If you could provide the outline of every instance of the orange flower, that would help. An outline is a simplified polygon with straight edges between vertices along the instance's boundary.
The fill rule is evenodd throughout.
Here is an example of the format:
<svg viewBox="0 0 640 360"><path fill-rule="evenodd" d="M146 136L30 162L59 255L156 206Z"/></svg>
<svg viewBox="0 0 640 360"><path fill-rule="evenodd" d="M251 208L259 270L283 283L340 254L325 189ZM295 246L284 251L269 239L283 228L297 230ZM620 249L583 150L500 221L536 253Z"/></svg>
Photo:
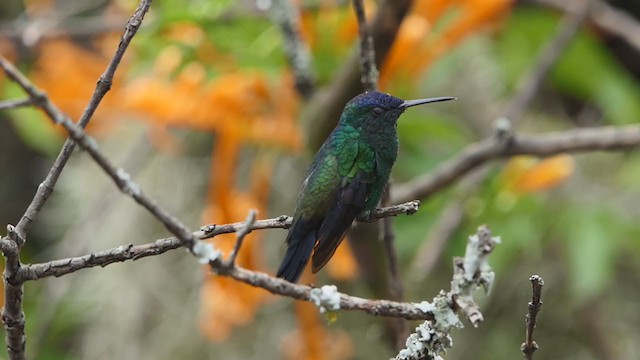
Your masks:
<svg viewBox="0 0 640 360"><path fill-rule="evenodd" d="M395 79L399 76L404 80L416 79L429 68L433 61L445 53L468 36L474 34L501 19L508 12L513 0L459 0L455 1L437 0L423 0L417 2L401 26L396 41L392 47L387 61L381 70L380 87L384 89ZM443 21L444 15L451 15L442 29L436 32L432 31L438 22Z"/></svg>
<svg viewBox="0 0 640 360"><path fill-rule="evenodd" d="M75 121L79 119L94 91L96 82L106 67L109 58L99 53L87 50L66 39L57 39L41 43L39 50L39 55L34 68L33 79L38 86L45 90L53 102ZM120 88L115 87L106 95L94 116L94 120L89 125L89 130L95 132L109 129L114 123L113 121L100 121L107 118L114 119L113 115L117 110L117 104L114 100ZM117 74L113 84L119 84L120 80L119 73L126 69L126 63ZM105 41L109 41L107 36Z"/></svg>
<svg viewBox="0 0 640 360"><path fill-rule="evenodd" d="M561 154L540 160L532 156L517 156L512 158L507 164L502 175L502 180L505 189L517 194L523 194L551 189L566 181L573 174L575 167L573 156L566 154Z"/></svg>
<svg viewBox="0 0 640 360"><path fill-rule="evenodd" d="M341 281L354 280L358 274L357 264L352 252L348 239L344 239L336 251L330 262L327 265L328 274L334 279Z"/></svg>

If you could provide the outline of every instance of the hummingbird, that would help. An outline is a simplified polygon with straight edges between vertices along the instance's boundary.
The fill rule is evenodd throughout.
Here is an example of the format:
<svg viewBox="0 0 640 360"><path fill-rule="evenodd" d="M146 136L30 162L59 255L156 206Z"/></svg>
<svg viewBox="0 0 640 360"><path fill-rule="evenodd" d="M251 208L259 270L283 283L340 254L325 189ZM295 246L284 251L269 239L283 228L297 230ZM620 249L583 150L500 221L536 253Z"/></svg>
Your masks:
<svg viewBox="0 0 640 360"><path fill-rule="evenodd" d="M292 223L286 239L287 251L276 275L291 282L297 282L312 255L312 272L317 273L332 257L351 225L358 215L368 213L378 205L388 180L398 152L399 143L397 131L397 119L407 108L418 105L456 99L452 97L439 97L406 101L378 91L364 92L346 103L337 125L320 148L306 173L298 194Z"/></svg>

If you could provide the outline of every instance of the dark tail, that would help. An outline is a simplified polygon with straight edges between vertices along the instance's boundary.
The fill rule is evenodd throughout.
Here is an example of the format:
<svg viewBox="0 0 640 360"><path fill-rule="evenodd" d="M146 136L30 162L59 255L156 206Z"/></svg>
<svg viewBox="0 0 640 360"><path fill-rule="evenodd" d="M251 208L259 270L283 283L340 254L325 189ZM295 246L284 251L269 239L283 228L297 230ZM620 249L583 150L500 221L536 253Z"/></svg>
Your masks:
<svg viewBox="0 0 640 360"><path fill-rule="evenodd" d="M307 264L316 241L316 224L310 223L300 219L293 224L286 241L288 247L286 253L277 273L277 277L281 278L294 283L298 281L304 270Z"/></svg>

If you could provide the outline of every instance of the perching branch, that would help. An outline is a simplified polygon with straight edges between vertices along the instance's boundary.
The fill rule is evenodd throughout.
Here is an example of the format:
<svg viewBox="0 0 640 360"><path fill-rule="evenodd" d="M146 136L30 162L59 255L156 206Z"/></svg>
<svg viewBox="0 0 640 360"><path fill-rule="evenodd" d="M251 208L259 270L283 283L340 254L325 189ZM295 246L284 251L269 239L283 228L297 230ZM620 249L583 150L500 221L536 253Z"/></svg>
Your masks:
<svg viewBox="0 0 640 360"><path fill-rule="evenodd" d="M53 276L58 277L80 270L99 266L103 267L114 263L140 259L145 257L159 255L171 250L179 248L183 246L177 238L172 237L157 240L151 243L140 245L127 244L111 249L80 256L62 259L41 263L23 265L17 274L12 277L12 281L17 282L31 281ZM371 222L382 218L404 214L410 215L416 212L420 201L412 201L407 203L385 208L374 209L366 218L359 218L358 221L365 222ZM211 238L221 234L240 232L246 225L246 221L228 224L218 225L213 224L204 226L199 230L192 233L194 237L201 240ZM257 220L250 225L249 231L269 229L287 229L291 226L292 218L286 215L270 219Z"/></svg>
<svg viewBox="0 0 640 360"><path fill-rule="evenodd" d="M548 156L566 152L573 153L600 151L616 151L633 149L640 146L640 125L628 125L626 126L611 126L592 128L582 128L536 135L515 135L508 141L500 141L495 138L488 138L482 141L469 145L457 156L445 162L431 172L408 182L392 188L392 203L399 203L414 198L423 199L449 186L460 179L465 174L491 160L526 154L541 156Z"/></svg>
<svg viewBox="0 0 640 360"><path fill-rule="evenodd" d="M529 279L532 285L532 300L528 304L528 312L526 316L526 337L525 342L520 346L526 360L533 360L533 354L538 348L538 344L533 339L533 333L536 326L537 316L542 305L541 298L541 293L544 282L542 278L538 275L532 275Z"/></svg>
<svg viewBox="0 0 640 360"><path fill-rule="evenodd" d="M61 276L80 269L97 266L105 266L114 262L137 259L148 256L156 255L181 246L180 242L175 238L159 239L153 243L137 246L122 246L117 248L80 257L58 260L42 264L33 264L24 266L17 278L22 281L35 280L50 276ZM313 287L293 283L261 273L244 269L217 258L209 263L213 271L223 276L227 276L256 287L260 287L275 294L286 296L301 300L311 301L311 293ZM404 318L410 320L425 320L434 319L434 313L425 310L422 304L407 303L384 300L370 300L339 293L341 310L359 310L373 315ZM259 220L249 226L252 230L271 228L285 228L291 225L291 219L285 215L277 218L265 220ZM219 227L211 226L214 230L208 231L206 226L193 236L209 237L213 234L228 233L240 228L250 222L244 222L225 225ZM451 306L463 309L470 307L464 301L466 293L462 286L452 287L451 296ZM382 208L372 213L371 217L378 216L391 216L398 210ZM475 324L482 320L476 315L471 315L468 320ZM469 259L468 263L477 264ZM268 223L272 227L265 227ZM490 252L491 248L484 248Z"/></svg>

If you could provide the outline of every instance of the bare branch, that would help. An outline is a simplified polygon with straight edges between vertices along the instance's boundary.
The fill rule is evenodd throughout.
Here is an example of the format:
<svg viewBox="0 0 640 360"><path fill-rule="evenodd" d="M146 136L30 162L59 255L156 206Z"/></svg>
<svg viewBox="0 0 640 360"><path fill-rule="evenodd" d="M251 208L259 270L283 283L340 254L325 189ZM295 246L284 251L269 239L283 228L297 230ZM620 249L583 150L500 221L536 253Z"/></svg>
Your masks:
<svg viewBox="0 0 640 360"><path fill-rule="evenodd" d="M232 268L227 268L221 264L212 264L212 270L222 276L227 276L255 287L260 287L274 294L285 296L300 300L311 301L310 292L314 287L292 283L282 279L273 277L263 273L247 270L236 266ZM421 310L415 304L398 302L386 300L371 300L353 296L340 293L340 310L356 310L364 312L371 315L402 318L410 320L420 320L433 318L433 314Z"/></svg>
<svg viewBox="0 0 640 360"><path fill-rule="evenodd" d="M353 0L353 7L357 18L359 31L360 45L360 62L361 82L365 91L373 91L377 90L378 76L378 72L375 61L375 52L372 34L367 23L363 1L364 0Z"/></svg>
<svg viewBox="0 0 640 360"><path fill-rule="evenodd" d="M78 123L82 128L86 127L105 94L109 91L115 73L132 39L137 32L145 15L148 11L152 0L141 0L140 4L125 26L125 30L117 50L106 69L99 79L95 90ZM75 147L75 143L68 138L45 179L39 186L33 199L15 229L24 239L33 222L51 194L61 172L65 166ZM54 107L44 93L32 86L28 86L32 92L27 91L36 105L40 107L55 121L51 111ZM62 115L58 110L57 117Z"/></svg>
<svg viewBox="0 0 640 360"><path fill-rule="evenodd" d="M529 279L532 285L532 300L528 304L528 312L526 316L526 341L522 344L521 349L526 360L533 360L533 354L538 348L538 344L533 339L533 334L536 326L537 316L542 305L541 298L541 293L544 282L542 278L538 275L532 275Z"/></svg>
<svg viewBox="0 0 640 360"><path fill-rule="evenodd" d="M298 7L289 0L274 0L272 7L272 18L279 26L284 38L284 51L292 68L295 79L295 84L296 88L303 98L307 99L311 96L315 88L315 80L311 64L311 54L309 48L300 35L300 16Z"/></svg>
<svg viewBox="0 0 640 360"><path fill-rule="evenodd" d="M238 254L244 240L245 236L251 232L251 228L253 224L256 220L257 211L253 208L249 213L242 228L237 232L237 238L236 243L228 261L227 266L234 266Z"/></svg>
<svg viewBox="0 0 640 360"><path fill-rule="evenodd" d="M0 110L14 109L16 108L32 106L33 102L31 98L26 98L28 99L10 100L0 101Z"/></svg>
<svg viewBox="0 0 640 360"><path fill-rule="evenodd" d="M433 171L408 182L392 188L392 203L402 202L412 198L423 199L449 186L460 179L466 173L489 161L506 157L525 154L541 156L548 156L565 152L574 153L600 151L615 151L635 149L640 145L640 125L628 125L626 126L612 126L592 128L582 128L536 135L526 135L514 136L511 141L505 142L491 138L469 145L457 156L445 162Z"/></svg>
<svg viewBox="0 0 640 360"><path fill-rule="evenodd" d="M171 250L183 247L178 239L172 238L159 239L152 243L134 246L132 244L119 246L119 247L82 256L55 260L43 263L27 264L22 266L17 277L21 281L37 280L51 276L58 277L69 274L82 269L92 268L97 266L104 267L113 263L122 262L129 260L137 260L145 257L159 255Z"/></svg>

